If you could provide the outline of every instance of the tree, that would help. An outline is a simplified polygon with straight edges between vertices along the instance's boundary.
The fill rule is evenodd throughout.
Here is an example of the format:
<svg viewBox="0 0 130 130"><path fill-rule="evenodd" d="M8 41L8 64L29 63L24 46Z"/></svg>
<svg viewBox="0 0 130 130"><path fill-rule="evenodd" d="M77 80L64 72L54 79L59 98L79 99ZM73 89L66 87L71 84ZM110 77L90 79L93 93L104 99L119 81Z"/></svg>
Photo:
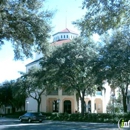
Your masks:
<svg viewBox="0 0 130 130"><path fill-rule="evenodd" d="M8 106L12 106L12 101L11 103L12 99L12 94L11 85L9 81L6 81L2 83L0 90L0 102L1 106L4 106L4 111L6 115L6 107Z"/></svg>
<svg viewBox="0 0 130 130"><path fill-rule="evenodd" d="M79 27L83 36L89 36L95 33L99 34L100 35L105 33L109 30L111 29L115 29L119 28L123 26L129 26L130 21L130 17L129 16L130 12L129 7L130 9L130 4L129 0L84 0L83 3L83 8L87 9L84 18L73 23L75 24Z"/></svg>
<svg viewBox="0 0 130 130"><path fill-rule="evenodd" d="M41 51L41 50L45 52L47 43L47 38L49 38L49 33L51 29L50 24L50 19L52 16L52 12L45 10L43 5L44 1L42 0L1 0L0 3L0 46L4 44L4 40L7 40L11 42L14 49L14 58L17 59L23 59L25 55L27 58L32 56L32 51Z"/></svg>
<svg viewBox="0 0 130 130"><path fill-rule="evenodd" d="M27 97L27 94L25 89L23 88L25 87L21 87L22 84L20 80L19 81L19 77L14 83L11 88L12 92L12 95L13 99L12 100L13 108L17 108L17 111L19 109L23 110L23 107L25 111L25 101ZM15 109L12 110L15 111Z"/></svg>
<svg viewBox="0 0 130 130"><path fill-rule="evenodd" d="M26 88L26 90L28 97L30 97L37 101L37 110L39 113L40 109L41 101L41 97L43 93L46 94L45 92L49 89L49 84L47 83L49 83L48 79L49 81L48 77L52 76L50 75L49 75L48 71L46 69L42 69L33 67L33 68L30 69L27 73L22 75L21 78L22 84L22 88L23 86L25 90Z"/></svg>
<svg viewBox="0 0 130 130"><path fill-rule="evenodd" d="M15 112L15 108L20 109L23 107L24 107L25 103L26 95L26 93L23 89L22 92L20 87L21 86L19 86L17 81L13 80L9 81L7 81L2 83L0 90L0 97L1 107L2 105L7 106L12 106L12 112Z"/></svg>
<svg viewBox="0 0 130 130"><path fill-rule="evenodd" d="M86 36L90 36L95 33L97 33L100 35L104 34L105 38L109 40L110 41L103 41L105 45L107 43L111 44L106 47L106 45L102 50L103 54L99 58L100 63L99 61L100 66L105 66L104 69L99 67L99 72L103 71L102 72L102 76L100 73L96 73L96 75L100 75L101 77L106 79L111 82L117 82L118 80L118 85L121 89L122 87L123 100L124 112L128 111L127 110L126 99L128 89L129 79L129 71L128 73L129 67L128 68L129 62L129 30L130 16L129 18L130 9L129 11L130 6L130 2L127 0L84 0L83 4L83 8L87 8L86 14L84 18L75 22L76 26L77 24L81 30L81 35ZM111 33L111 34L113 38L109 39L108 36L108 32ZM118 31L118 33L112 32L114 31ZM104 59L102 62L102 58ZM105 76L107 77L102 77Z"/></svg>
<svg viewBox="0 0 130 130"><path fill-rule="evenodd" d="M119 30L117 31L115 31L107 40L109 41L104 41L108 44L105 46L100 51L100 58L99 58L97 63L98 63L96 67L98 71L95 71L97 75L98 72L98 75L102 75L102 80L107 80L112 86L112 88L119 87L121 90L123 98L123 104L124 112L127 112L127 107L126 100L128 92L128 87L130 83L130 58L129 60L130 54L130 45L129 43L130 39L130 35L128 31L122 32Z"/></svg>
<svg viewBox="0 0 130 130"><path fill-rule="evenodd" d="M84 114L84 98L87 93L87 95L91 94L90 95L94 94L97 88L95 81L96 81L96 77L93 75L92 70L93 66L90 62L97 56L96 45L89 41L85 42L82 38L78 38L76 39L70 43L64 44L60 47L57 48L48 59L46 64L48 64L48 70L54 75L53 78L54 82L53 85L57 84L56 85L58 88L59 86L63 89L65 89L72 92L76 91L81 101L81 110L83 116Z"/></svg>

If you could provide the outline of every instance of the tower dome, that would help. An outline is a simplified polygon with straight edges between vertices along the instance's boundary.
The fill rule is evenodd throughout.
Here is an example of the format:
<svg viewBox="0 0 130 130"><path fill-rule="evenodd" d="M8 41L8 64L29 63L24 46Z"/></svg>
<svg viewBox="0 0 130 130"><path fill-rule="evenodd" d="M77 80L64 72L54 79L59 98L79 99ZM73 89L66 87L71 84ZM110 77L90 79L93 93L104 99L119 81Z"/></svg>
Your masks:
<svg viewBox="0 0 130 130"><path fill-rule="evenodd" d="M60 41L61 40L72 39L78 36L78 34L76 32L72 31L67 28L66 28L63 30L58 32L53 35L53 42Z"/></svg>

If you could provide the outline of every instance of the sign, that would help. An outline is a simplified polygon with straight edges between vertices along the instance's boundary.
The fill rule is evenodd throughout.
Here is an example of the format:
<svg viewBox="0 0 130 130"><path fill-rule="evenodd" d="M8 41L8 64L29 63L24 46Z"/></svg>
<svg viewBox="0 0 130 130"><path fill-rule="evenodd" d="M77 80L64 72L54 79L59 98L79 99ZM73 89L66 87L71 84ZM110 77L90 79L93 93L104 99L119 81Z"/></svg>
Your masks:
<svg viewBox="0 0 130 130"><path fill-rule="evenodd" d="M118 126L119 130L122 130L126 128L127 130L129 128L130 130L130 120L128 121L124 121L124 119L120 119L118 122Z"/></svg>

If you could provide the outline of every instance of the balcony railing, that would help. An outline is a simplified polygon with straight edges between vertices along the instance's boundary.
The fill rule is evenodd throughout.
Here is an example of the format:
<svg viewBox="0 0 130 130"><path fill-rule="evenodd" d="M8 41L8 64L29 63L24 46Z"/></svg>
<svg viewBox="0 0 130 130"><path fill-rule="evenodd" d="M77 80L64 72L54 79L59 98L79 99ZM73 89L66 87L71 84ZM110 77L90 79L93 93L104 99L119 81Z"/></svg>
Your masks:
<svg viewBox="0 0 130 130"><path fill-rule="evenodd" d="M47 95L58 95L58 90L52 90L54 91L49 91L48 90Z"/></svg>
<svg viewBox="0 0 130 130"><path fill-rule="evenodd" d="M62 89L62 95L68 95L71 96L69 95L74 95L74 92L70 92L64 91Z"/></svg>
<svg viewBox="0 0 130 130"><path fill-rule="evenodd" d="M102 91L96 91L96 95L101 96L102 96Z"/></svg>

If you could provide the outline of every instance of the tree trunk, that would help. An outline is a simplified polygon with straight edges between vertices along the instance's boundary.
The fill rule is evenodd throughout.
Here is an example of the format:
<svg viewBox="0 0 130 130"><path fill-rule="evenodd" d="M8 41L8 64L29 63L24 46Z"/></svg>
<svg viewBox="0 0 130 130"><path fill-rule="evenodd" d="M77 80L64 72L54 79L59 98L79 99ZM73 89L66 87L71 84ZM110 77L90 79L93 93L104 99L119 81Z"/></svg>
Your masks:
<svg viewBox="0 0 130 130"><path fill-rule="evenodd" d="M15 107L12 106L12 113L16 112L15 111Z"/></svg>
<svg viewBox="0 0 130 130"><path fill-rule="evenodd" d="M81 90L77 91L80 99L81 101L81 113L83 117L84 115L84 102L85 104L84 99L85 91L84 89L81 93L80 91Z"/></svg>
<svg viewBox="0 0 130 130"><path fill-rule="evenodd" d="M84 115L84 97L81 97L81 113L83 117Z"/></svg>
<svg viewBox="0 0 130 130"><path fill-rule="evenodd" d="M40 112L40 105L41 103L38 99L37 101L37 105L38 103L37 108L37 112Z"/></svg>
<svg viewBox="0 0 130 130"><path fill-rule="evenodd" d="M127 112L127 107L126 100L126 96L124 90L125 89L121 89L123 98L123 106L124 112Z"/></svg>
<svg viewBox="0 0 130 130"><path fill-rule="evenodd" d="M39 98L37 100L37 105L38 103L37 107L37 111L40 112L41 99L41 95L39 95Z"/></svg>

